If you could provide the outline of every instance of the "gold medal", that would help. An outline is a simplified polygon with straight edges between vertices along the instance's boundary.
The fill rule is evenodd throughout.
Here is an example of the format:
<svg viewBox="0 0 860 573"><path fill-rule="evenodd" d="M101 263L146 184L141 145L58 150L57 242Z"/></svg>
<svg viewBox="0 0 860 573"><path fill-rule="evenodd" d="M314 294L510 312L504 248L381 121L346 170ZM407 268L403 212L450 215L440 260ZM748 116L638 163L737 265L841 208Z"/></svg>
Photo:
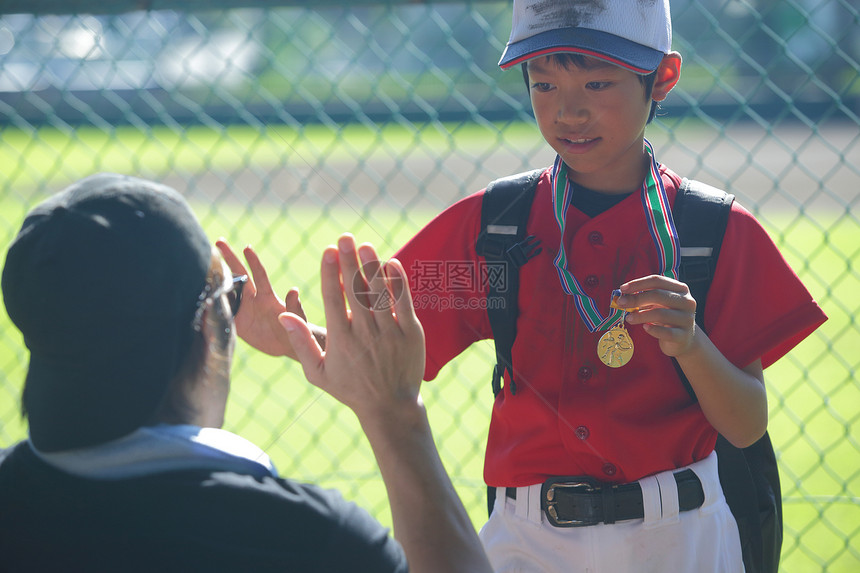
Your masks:
<svg viewBox="0 0 860 573"><path fill-rule="evenodd" d="M623 320L600 337L598 344L597 351L599 359L609 367L616 368L623 366L629 362L633 355L634 351L633 341L628 332L623 326Z"/></svg>

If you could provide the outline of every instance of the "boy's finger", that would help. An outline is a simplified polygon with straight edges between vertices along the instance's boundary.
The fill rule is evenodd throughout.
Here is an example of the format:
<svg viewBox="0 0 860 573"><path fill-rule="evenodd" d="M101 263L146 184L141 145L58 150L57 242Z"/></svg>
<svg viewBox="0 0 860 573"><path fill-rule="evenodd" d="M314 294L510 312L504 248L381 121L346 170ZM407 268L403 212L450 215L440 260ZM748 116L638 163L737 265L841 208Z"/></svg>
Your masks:
<svg viewBox="0 0 860 573"><path fill-rule="evenodd" d="M687 285L681 282L662 275L651 275L644 277L634 279L625 283L619 287L623 295L628 295L647 290L660 289L682 293L687 290Z"/></svg>

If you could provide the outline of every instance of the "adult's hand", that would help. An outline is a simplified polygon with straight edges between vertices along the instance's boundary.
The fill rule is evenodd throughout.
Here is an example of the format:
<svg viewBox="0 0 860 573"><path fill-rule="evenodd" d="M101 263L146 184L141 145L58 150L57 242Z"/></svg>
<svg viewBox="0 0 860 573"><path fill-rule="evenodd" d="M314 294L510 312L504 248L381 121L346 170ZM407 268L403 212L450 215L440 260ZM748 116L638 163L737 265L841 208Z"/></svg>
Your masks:
<svg viewBox="0 0 860 573"><path fill-rule="evenodd" d="M418 404L420 382L424 369L424 333L415 314L405 276L399 262L380 263L372 246L365 245L357 249L352 235L344 235L339 239L338 248L330 247L324 251L321 272L322 294L326 318L328 351L324 352L312 337L302 316L282 315L281 320L286 329L295 333L290 339L308 380L352 409L362 421L371 418L378 412L390 412L398 407L414 407ZM366 269L372 269L372 277L366 277L359 266L359 250Z"/></svg>
<svg viewBox="0 0 860 573"><path fill-rule="evenodd" d="M251 246L244 247L243 253L250 269L251 273L224 239L220 239L215 244L233 274L248 274L249 280L244 288L241 306L235 321L238 336L251 346L269 355L296 358L289 337L278 321L278 315L288 311L304 320L307 320L299 298L299 290L293 287L282 301L275 293L266 270L259 257ZM324 330L312 324L310 327L324 347Z"/></svg>
<svg viewBox="0 0 860 573"><path fill-rule="evenodd" d="M280 319L309 381L330 394L354 411L371 445L387 489L394 527L394 535L403 547L412 572L488 572L492 570L473 526L439 458L419 392L425 357L423 330L415 314L405 274L398 260L380 263L372 247L367 244L358 249L351 234L339 239L337 248L328 247L323 254L321 281L328 336L326 351L317 344L307 323L299 316L284 313Z"/></svg>

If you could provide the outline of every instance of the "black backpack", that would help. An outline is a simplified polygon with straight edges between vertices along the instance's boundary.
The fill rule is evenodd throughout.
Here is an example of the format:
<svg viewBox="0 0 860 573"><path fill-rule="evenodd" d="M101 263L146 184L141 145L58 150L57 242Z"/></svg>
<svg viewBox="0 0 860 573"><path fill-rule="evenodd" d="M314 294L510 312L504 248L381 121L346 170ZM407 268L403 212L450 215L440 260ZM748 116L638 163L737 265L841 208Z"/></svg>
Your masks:
<svg viewBox="0 0 860 573"><path fill-rule="evenodd" d="M505 370L509 375L509 390L514 396L516 388L511 351L516 334L517 302L519 268L540 252L539 241L533 236L526 236L526 226L538 180L543 168L494 181L485 190L482 207L482 227L475 249L490 264L499 265L506 275L490 282L487 308L496 348L496 363L493 370L492 385L494 396L500 392ZM716 444L720 481L729 506L737 522L741 540L743 560L747 573L777 573L783 537L782 502L776 458L769 436L766 432L759 441L747 448L736 448L720 435ZM697 181L684 179L673 207L673 216L681 243L680 280L687 283L697 303L696 325L704 330L704 310L734 196ZM691 396L696 399L695 393L676 361L676 369ZM488 487L488 511L492 511L496 489Z"/></svg>

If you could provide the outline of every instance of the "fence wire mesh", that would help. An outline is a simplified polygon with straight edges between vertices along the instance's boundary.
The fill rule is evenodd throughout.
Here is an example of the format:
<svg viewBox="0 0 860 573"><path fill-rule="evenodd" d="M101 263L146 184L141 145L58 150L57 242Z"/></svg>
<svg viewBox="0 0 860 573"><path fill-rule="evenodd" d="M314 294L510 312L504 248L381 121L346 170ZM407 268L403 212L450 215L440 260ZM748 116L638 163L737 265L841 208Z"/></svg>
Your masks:
<svg viewBox="0 0 860 573"><path fill-rule="evenodd" d="M100 171L124 172L163 181L185 193L213 239L223 235L235 246L254 244L279 288L300 287L309 317L321 317L317 277L319 252L345 230L391 254L440 209L500 176L551 163L552 157L536 129L520 73L499 71L496 65L511 26L508 2L319 2L313 9L296 2L151 2L140 12L140 2L7 2L0 3L0 243L9 244L29 207L76 179ZM857 319L860 284L860 128L860 10L855 2L840 0L673 1L674 47L684 56L683 77L647 133L662 161L678 172L729 190L760 218L831 319L808 340L767 372L771 434L780 459L785 511L784 571L856 571L860 569L860 393L856 377L860 344ZM390 524L384 491L371 453L354 419L343 407L308 386L295 364L257 355L239 347L226 427L266 447L282 474L338 488ZM488 383L492 346L478 343L422 390L444 461L477 526L485 517L482 459L491 397ZM28 359L21 339L4 314L0 316L0 447L27 436L18 405Z"/></svg>

